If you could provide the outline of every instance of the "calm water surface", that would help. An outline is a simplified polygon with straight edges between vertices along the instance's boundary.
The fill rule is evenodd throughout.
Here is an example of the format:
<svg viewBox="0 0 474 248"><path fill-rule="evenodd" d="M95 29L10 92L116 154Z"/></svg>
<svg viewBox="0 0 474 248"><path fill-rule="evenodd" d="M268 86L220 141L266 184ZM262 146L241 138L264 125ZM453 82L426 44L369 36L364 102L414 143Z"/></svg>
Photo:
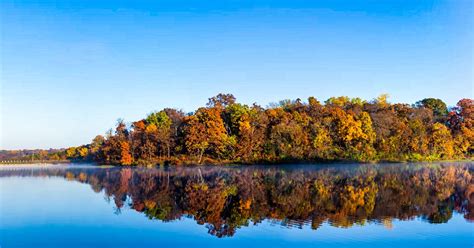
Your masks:
<svg viewBox="0 0 474 248"><path fill-rule="evenodd" d="M474 163L463 163L340 165L291 165L281 166L162 168L135 168L103 167L91 165L52 165L0 166L0 247L192 247L468 247L474 247Z"/></svg>

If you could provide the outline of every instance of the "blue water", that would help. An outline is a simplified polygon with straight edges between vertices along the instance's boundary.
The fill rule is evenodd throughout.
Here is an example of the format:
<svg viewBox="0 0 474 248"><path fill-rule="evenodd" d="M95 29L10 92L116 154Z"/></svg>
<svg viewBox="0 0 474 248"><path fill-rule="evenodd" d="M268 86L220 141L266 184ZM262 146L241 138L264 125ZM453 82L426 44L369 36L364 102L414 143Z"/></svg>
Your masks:
<svg viewBox="0 0 474 248"><path fill-rule="evenodd" d="M66 171L71 169L82 171L88 176L100 171L116 169L89 166L83 167L75 167L70 165L52 166L42 166L41 173L30 166L0 169L0 244L1 248L14 247L183 247L286 247L290 246L307 247L474 247L474 224L465 217L466 213L455 211L446 223L433 224L421 216L414 216L405 221L387 216L388 222L383 220L362 220L363 224L354 224L348 227L336 227L326 220L315 230L306 222L301 225L285 225L283 220L269 216L258 223L239 226L231 236L219 237L209 233L206 223L198 224L194 217L185 213L173 220L164 221L155 219L149 219L144 213L131 208L132 198L137 196L130 192L125 195L124 206L119 208L106 187L96 193L87 182L63 176ZM138 181L129 180L129 190L132 191L131 183L137 185ZM468 165L466 172L472 173L472 166ZM341 173L345 168L337 169L335 173ZM438 171L439 165L429 168ZM232 168L218 174L229 173ZM147 173L145 169L140 169L141 173ZM181 174L190 173L184 169ZM174 170L169 168L160 172ZM288 166L280 168L285 171ZM463 199L468 202L474 199ZM203 180L211 180L205 176Z"/></svg>

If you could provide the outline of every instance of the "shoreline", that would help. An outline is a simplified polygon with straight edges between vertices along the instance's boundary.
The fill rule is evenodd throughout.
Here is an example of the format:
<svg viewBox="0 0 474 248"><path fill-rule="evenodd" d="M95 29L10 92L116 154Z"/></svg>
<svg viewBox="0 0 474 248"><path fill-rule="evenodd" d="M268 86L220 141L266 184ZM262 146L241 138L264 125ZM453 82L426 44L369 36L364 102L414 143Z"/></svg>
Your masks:
<svg viewBox="0 0 474 248"><path fill-rule="evenodd" d="M321 165L344 164L355 164L359 165L366 164L396 164L419 163L435 163L458 162L474 162L474 158L468 158L464 159L434 160L411 161L407 160L394 161L392 160L368 161L352 161L344 160L322 161L313 161L309 160L291 161L271 162L247 163L205 163L199 164L195 163L173 164L161 163L139 164L133 165L111 164L106 164L93 161L76 161L72 160L50 161L46 160L36 161L28 161L24 160L18 161L0 161L0 167L5 166L38 165L51 165L72 164L76 165L87 164L92 164L100 166L125 167L159 167L163 166L178 167L196 167L200 166L221 167L246 166L268 166L291 165Z"/></svg>

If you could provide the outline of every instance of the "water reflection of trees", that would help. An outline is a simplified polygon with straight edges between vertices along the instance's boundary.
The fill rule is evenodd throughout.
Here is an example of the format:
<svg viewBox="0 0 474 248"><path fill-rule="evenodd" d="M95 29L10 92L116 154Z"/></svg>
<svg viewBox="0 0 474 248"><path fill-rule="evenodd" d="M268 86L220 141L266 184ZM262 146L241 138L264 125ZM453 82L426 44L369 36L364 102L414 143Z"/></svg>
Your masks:
<svg viewBox="0 0 474 248"><path fill-rule="evenodd" d="M215 167L150 169L142 168L124 168L90 169L84 168L36 170L30 171L0 171L1 177L10 175L59 176L72 180L90 184L95 192L104 191L107 196L113 199L118 210L128 204L133 209L143 213L151 219L170 221L185 217L194 218L197 223L206 225L210 234L218 236L232 236L239 227L257 223L267 218L286 226L302 227L307 224L316 230L325 220L333 226L346 228L356 224L363 225L368 222L376 222L390 227L392 219L408 220L419 217L431 223L445 223L452 217L453 211L461 212L467 220L474 221L474 180L472 176L474 168L473 164L436 164L425 166L404 165L365 165L351 168L331 167L310 170L306 169L291 169L279 167L250 167L228 168Z"/></svg>

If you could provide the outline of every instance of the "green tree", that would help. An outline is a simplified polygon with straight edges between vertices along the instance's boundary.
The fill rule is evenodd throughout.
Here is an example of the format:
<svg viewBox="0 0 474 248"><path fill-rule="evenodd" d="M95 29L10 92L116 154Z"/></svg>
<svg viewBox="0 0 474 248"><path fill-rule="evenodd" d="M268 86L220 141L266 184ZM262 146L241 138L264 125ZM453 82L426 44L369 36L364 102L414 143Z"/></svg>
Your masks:
<svg viewBox="0 0 474 248"><path fill-rule="evenodd" d="M417 102L414 106L421 107L422 107L430 109L433 111L433 116L434 116L436 120L440 121L447 117L448 110L446 105L441 99L431 98L426 98Z"/></svg>

